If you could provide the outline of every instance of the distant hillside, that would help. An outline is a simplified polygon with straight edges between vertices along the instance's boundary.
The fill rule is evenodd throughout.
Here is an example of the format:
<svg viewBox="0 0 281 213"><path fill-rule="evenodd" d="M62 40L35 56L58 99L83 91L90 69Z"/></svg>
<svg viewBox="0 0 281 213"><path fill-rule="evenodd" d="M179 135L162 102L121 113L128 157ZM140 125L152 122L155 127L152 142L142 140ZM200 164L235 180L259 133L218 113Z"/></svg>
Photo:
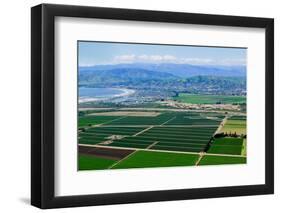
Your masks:
<svg viewBox="0 0 281 213"><path fill-rule="evenodd" d="M150 95L152 91L160 91L196 93L209 94L229 94L244 95L246 92L246 67L231 67L197 66L182 64L121 64L117 65L103 65L91 67L79 67L79 86L94 87L118 87L131 88L140 91L147 91Z"/></svg>
<svg viewBox="0 0 281 213"><path fill-rule="evenodd" d="M187 79L181 81L182 85L185 85L181 88L185 88L186 92L192 93L213 94L234 94L245 95L246 93L246 78L244 77L228 77L208 76L194 76L196 77L185 78Z"/></svg>
<svg viewBox="0 0 281 213"><path fill-rule="evenodd" d="M182 77L187 78L185 77L200 76L213 76L236 77L246 77L246 66L220 66L202 65L176 64L169 63L161 64L153 64L135 63L133 64L128 64L106 65L100 65L89 67L79 67L80 73L92 71L100 71L120 69L127 69L131 71L136 69L141 70L146 70L164 73L168 73L178 77Z"/></svg>
<svg viewBox="0 0 281 213"><path fill-rule="evenodd" d="M99 70L86 68L88 69L80 68L82 69L79 73L79 84L107 84L134 83L139 83L147 81L165 81L174 80L178 78L178 77L169 73L159 72L152 71L139 68L127 68L103 69Z"/></svg>

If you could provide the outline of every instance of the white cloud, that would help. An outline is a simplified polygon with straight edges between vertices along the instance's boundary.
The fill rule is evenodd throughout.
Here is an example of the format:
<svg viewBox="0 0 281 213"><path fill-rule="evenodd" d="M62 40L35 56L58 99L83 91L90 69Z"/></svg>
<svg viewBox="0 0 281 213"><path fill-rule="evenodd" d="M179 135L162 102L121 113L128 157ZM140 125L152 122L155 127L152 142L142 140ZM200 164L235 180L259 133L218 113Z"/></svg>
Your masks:
<svg viewBox="0 0 281 213"><path fill-rule="evenodd" d="M149 58L150 61L163 61L163 57L159 55L151 55Z"/></svg>
<svg viewBox="0 0 281 213"><path fill-rule="evenodd" d="M174 61L178 59L174 56L170 55L165 55L164 54L163 59L169 61Z"/></svg>
<svg viewBox="0 0 281 213"><path fill-rule="evenodd" d="M156 62L160 63L165 62L177 62L177 58L175 56L169 55L137 55L139 56L133 55L121 55L119 56L115 56L114 58L114 62L122 63L127 62L132 62L130 63L137 62L152 62L150 63Z"/></svg>
<svg viewBox="0 0 281 213"><path fill-rule="evenodd" d="M193 64L195 65L206 64L210 64L214 63L214 60L210 59L207 59L203 58L205 59L199 58L182 58L181 61L181 63Z"/></svg>
<svg viewBox="0 0 281 213"><path fill-rule="evenodd" d="M144 60L145 62L145 60L149 60L149 56L147 55L142 55L138 56L139 61L140 60Z"/></svg>
<svg viewBox="0 0 281 213"><path fill-rule="evenodd" d="M237 65L243 65L247 64L245 59L228 59L216 60L208 58L183 58L185 57L179 58L178 57L171 55L148 55L144 54L142 55L137 55L132 54L128 55L123 55L115 56L113 60L113 64L122 63L171 63L182 64L203 65L222 65L226 66Z"/></svg>
<svg viewBox="0 0 281 213"><path fill-rule="evenodd" d="M125 61L129 62L134 61L136 57L136 56L132 54L133 55L124 55L116 56L114 57L114 61L127 62Z"/></svg>

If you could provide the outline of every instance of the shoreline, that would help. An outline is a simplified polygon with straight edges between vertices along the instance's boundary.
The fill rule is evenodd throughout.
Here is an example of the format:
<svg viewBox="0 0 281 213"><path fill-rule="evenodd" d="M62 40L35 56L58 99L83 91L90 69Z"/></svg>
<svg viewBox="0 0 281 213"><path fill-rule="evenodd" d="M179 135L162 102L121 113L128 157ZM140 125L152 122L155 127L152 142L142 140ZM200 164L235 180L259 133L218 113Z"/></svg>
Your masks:
<svg viewBox="0 0 281 213"><path fill-rule="evenodd" d="M80 98L80 96L78 102L81 103L92 102L99 101L103 101L108 100L114 98L125 97L131 95L135 93L135 90L131 89L121 88L110 88L108 89L113 89L117 90L122 91L122 93L110 96L110 97L99 98L89 97Z"/></svg>

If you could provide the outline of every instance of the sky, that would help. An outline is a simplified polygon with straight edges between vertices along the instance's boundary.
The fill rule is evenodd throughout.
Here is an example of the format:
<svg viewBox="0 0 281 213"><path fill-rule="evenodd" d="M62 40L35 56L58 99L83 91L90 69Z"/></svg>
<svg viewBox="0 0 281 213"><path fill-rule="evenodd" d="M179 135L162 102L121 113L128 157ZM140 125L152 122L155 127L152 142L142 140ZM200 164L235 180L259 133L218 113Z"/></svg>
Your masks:
<svg viewBox="0 0 281 213"><path fill-rule="evenodd" d="M181 64L204 65L238 66L246 65L247 52L247 48L232 48L193 46L181 45L159 45L147 44L125 43L79 41L78 44L78 52L79 66L89 66L109 64L134 63L172 63Z"/></svg>

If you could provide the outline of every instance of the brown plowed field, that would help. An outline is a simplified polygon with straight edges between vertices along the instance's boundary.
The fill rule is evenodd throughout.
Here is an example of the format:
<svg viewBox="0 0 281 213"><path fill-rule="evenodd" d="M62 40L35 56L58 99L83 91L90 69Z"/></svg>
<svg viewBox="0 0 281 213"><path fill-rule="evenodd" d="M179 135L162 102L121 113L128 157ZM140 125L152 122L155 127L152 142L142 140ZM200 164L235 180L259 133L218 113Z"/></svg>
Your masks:
<svg viewBox="0 0 281 213"><path fill-rule="evenodd" d="M79 146L79 154L89 155L93 155L98 157L102 157L104 158L117 160L121 159L125 157L135 151L133 150L115 149L107 148L95 147Z"/></svg>

